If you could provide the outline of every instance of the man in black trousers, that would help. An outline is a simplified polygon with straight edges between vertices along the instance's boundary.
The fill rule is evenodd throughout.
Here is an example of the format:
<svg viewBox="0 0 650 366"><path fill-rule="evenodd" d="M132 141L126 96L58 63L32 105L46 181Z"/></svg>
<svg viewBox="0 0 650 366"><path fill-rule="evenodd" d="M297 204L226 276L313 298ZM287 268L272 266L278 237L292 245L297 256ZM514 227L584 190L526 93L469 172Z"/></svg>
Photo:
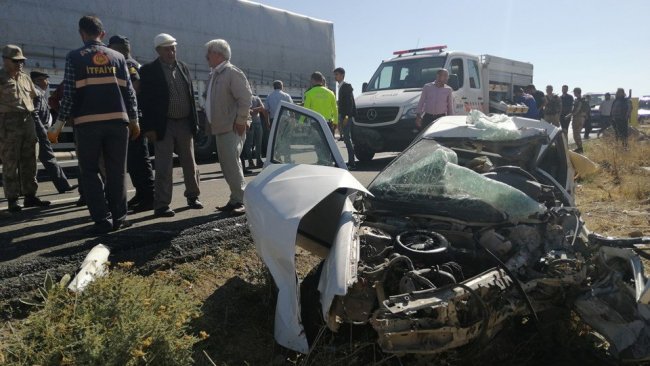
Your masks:
<svg viewBox="0 0 650 366"><path fill-rule="evenodd" d="M345 75L345 70L340 67L333 71L335 79L339 84L338 95L339 128L339 129L347 150L348 156L348 160L347 165L350 170L356 168L354 148L351 138L351 135L353 119L356 114L356 108L352 85L344 81Z"/></svg>
<svg viewBox="0 0 650 366"><path fill-rule="evenodd" d="M133 198L128 201L128 207L135 212L140 212L153 210L154 180L153 172L148 147L148 141L142 133L138 138L129 141L127 155L127 171L130 176L133 185L135 189L135 194ZM139 93L139 88L140 78L139 74L140 64L131 57L131 51L130 42L127 37L119 35L115 35L110 38L108 47L122 53L125 57L131 81L136 92Z"/></svg>
<svg viewBox="0 0 650 366"><path fill-rule="evenodd" d="M63 170L57 161L50 142L47 137L47 129L51 123L51 118L47 92L49 84L49 75L38 71L32 71L30 74L31 79L37 87L37 95L34 99L35 112L39 114L39 119L35 121L35 130L39 146L38 158L48 173L55 187L59 193L65 193L73 190L77 187L70 185Z"/></svg>

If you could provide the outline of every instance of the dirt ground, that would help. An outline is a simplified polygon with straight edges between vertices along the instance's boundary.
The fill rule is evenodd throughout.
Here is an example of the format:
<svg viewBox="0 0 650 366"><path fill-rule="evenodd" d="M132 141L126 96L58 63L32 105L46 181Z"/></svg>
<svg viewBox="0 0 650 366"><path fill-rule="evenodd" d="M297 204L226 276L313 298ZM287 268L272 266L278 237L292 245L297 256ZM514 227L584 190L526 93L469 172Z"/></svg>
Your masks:
<svg viewBox="0 0 650 366"><path fill-rule="evenodd" d="M113 243L112 262L135 261L140 274L163 270L183 279L193 295L202 302L203 315L193 323L193 332L206 331L210 336L198 345L195 352L195 364L200 365L376 365L431 364L432 360L418 357L401 358L381 353L367 328L359 327L347 328L337 337L327 333L311 355L298 355L279 346L274 342L273 331L276 291L273 281L255 250L245 219L241 217L198 224L190 229L177 228L171 237L150 238L149 244L135 248L127 243ZM647 143L633 144L628 152L618 149L612 140L586 141L586 154L602 167L597 175L580 179L576 195L583 219L590 230L606 235L627 237L650 234L650 173L641 167L650 166L650 149ZM541 331L520 321L499 335L499 341L481 345L482 349L469 348L437 358L434 363L444 365L486 364L490 365L595 364L612 364L598 347L603 342L570 320L571 314L550 315ZM0 268L0 293L3 319L22 318L27 312L15 302L20 294L38 285L44 276L43 263L29 263L17 268ZM57 277L74 271L83 256L80 249L54 263L46 264ZM319 262L317 258L299 249L297 261L301 278ZM19 274L33 267L27 278Z"/></svg>

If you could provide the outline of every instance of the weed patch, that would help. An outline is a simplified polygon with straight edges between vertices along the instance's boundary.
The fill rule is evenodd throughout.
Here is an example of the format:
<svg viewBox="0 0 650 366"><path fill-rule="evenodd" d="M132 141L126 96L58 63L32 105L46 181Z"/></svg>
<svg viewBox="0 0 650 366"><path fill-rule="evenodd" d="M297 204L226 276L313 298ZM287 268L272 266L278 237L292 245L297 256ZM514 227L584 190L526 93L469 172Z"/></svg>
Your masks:
<svg viewBox="0 0 650 366"><path fill-rule="evenodd" d="M9 331L3 332L0 353L7 364L18 365L167 365L192 364L192 348L201 338L188 333L190 320L200 317L199 303L172 283L164 272L147 277L138 276L116 269L108 275L95 281L81 294L70 293L64 286L53 286L47 293L47 297L40 308L23 321L9 325Z"/></svg>

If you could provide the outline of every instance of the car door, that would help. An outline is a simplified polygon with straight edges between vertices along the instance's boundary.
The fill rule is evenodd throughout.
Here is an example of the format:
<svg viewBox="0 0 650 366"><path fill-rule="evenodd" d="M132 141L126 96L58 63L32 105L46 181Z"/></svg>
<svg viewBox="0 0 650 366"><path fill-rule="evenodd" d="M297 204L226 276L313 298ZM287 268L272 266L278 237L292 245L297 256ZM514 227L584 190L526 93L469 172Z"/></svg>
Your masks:
<svg viewBox="0 0 650 366"><path fill-rule="evenodd" d="M275 337L279 344L299 352L308 353L309 347L301 319L300 296L295 261L296 247L301 247L324 259L319 285L321 293L321 310L325 315L336 295L343 296L350 285L356 281L356 266L359 256L358 222L352 202L356 192L370 193L348 171L324 118L317 113L299 106L282 102L274 118L274 124L271 129L265 166L261 173L247 184L244 194L244 203L249 226L257 251L272 275L278 288L275 323Z"/></svg>
<svg viewBox="0 0 650 366"><path fill-rule="evenodd" d="M334 138L325 120L320 114L308 109L283 101L280 105L271 128L267 152L265 167L271 164L302 164L327 166L348 169L337 146Z"/></svg>

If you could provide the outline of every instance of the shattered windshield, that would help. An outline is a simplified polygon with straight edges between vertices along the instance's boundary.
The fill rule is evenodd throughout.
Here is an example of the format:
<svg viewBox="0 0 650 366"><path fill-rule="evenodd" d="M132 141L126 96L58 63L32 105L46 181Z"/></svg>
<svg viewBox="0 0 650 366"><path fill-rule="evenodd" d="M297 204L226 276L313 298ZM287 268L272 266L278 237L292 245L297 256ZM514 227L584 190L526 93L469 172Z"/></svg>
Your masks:
<svg viewBox="0 0 650 366"><path fill-rule="evenodd" d="M409 59L399 59L392 61L382 63L369 82L367 91L412 88L422 88L425 84L435 80L437 71L444 67L445 60L445 56L430 57Z"/></svg>
<svg viewBox="0 0 650 366"><path fill-rule="evenodd" d="M429 139L421 139L402 154L377 176L368 189L374 194L377 200L395 202L399 205L406 204L411 207L426 207L429 213L463 219L470 217L476 221L495 221L500 217L512 221L524 221L544 212L545 207L522 192L508 185L491 179L465 167L458 165L458 158L455 152ZM484 217L475 217L483 213Z"/></svg>

